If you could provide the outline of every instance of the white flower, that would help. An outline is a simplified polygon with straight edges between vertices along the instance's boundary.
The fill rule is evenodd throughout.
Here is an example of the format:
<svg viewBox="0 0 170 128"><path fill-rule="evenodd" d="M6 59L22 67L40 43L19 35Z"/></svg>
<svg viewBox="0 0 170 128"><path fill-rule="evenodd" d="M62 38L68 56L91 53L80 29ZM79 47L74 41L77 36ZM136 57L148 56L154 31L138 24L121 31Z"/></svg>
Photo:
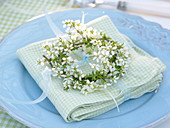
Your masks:
<svg viewBox="0 0 170 128"><path fill-rule="evenodd" d="M72 83L70 82L74 79L71 77L67 77L69 78L65 78L64 81L67 81L68 83Z"/></svg>
<svg viewBox="0 0 170 128"><path fill-rule="evenodd" d="M92 89L94 89L95 82L93 81L92 80L90 87Z"/></svg>
<svg viewBox="0 0 170 128"><path fill-rule="evenodd" d="M93 29L94 28L91 27L87 28L87 31L92 31Z"/></svg>
<svg viewBox="0 0 170 128"><path fill-rule="evenodd" d="M115 47L112 47L112 51L113 50L117 49L117 46L113 46Z"/></svg>
<svg viewBox="0 0 170 128"><path fill-rule="evenodd" d="M103 56L104 57L108 57L110 54L110 52L106 50L102 50L101 53Z"/></svg>
<svg viewBox="0 0 170 128"><path fill-rule="evenodd" d="M111 63L109 62L107 57L101 57L101 62L104 64L109 65Z"/></svg>
<svg viewBox="0 0 170 128"><path fill-rule="evenodd" d="M88 85L84 85L82 89L81 88L81 93L84 93L82 94L87 95L88 92L92 92L93 91Z"/></svg>
<svg viewBox="0 0 170 128"><path fill-rule="evenodd" d="M58 56L59 52L58 50L53 53L57 56Z"/></svg>
<svg viewBox="0 0 170 128"><path fill-rule="evenodd" d="M81 31L85 31L87 29L86 25L79 23L81 24L77 24L75 27L76 30Z"/></svg>
<svg viewBox="0 0 170 128"><path fill-rule="evenodd" d="M80 71L78 72L79 78L79 79L81 82L83 77L84 79L85 75L85 73L84 75L82 71Z"/></svg>
<svg viewBox="0 0 170 128"><path fill-rule="evenodd" d="M71 86L70 82L66 81L64 83L63 81L63 85L66 89L66 87L70 88Z"/></svg>
<svg viewBox="0 0 170 128"><path fill-rule="evenodd" d="M72 58L70 57L64 57L66 58L62 58L64 62L62 64L68 63L68 62L72 61Z"/></svg>
<svg viewBox="0 0 170 128"><path fill-rule="evenodd" d="M78 65L74 65L72 66L71 67L71 71L74 71L72 72L77 71L79 66Z"/></svg>
<svg viewBox="0 0 170 128"><path fill-rule="evenodd" d="M76 82L73 87L75 89L79 89L80 90L82 85L77 81Z"/></svg>
<svg viewBox="0 0 170 128"><path fill-rule="evenodd" d="M99 40L98 40L93 43L93 44L98 46L99 48L102 44L103 43Z"/></svg>
<svg viewBox="0 0 170 128"><path fill-rule="evenodd" d="M96 64L92 64L90 62L89 64L91 67L92 68L99 71L100 69L100 65Z"/></svg>
<svg viewBox="0 0 170 128"><path fill-rule="evenodd" d="M86 85L90 86L91 82L88 80L86 80Z"/></svg>
<svg viewBox="0 0 170 128"><path fill-rule="evenodd" d="M100 52L93 52L93 55L96 56L92 59L95 60L98 62L100 61L100 56L101 56Z"/></svg>
<svg viewBox="0 0 170 128"><path fill-rule="evenodd" d="M110 72L114 72L116 69L116 68L111 66L109 69L110 69Z"/></svg>
<svg viewBox="0 0 170 128"><path fill-rule="evenodd" d="M63 50L67 52L67 51L71 51L74 47L73 48L73 44L66 44L66 48Z"/></svg>
<svg viewBox="0 0 170 128"><path fill-rule="evenodd" d="M99 38L99 37L98 33L96 29L93 29L93 33L91 37L94 38Z"/></svg>
<svg viewBox="0 0 170 128"><path fill-rule="evenodd" d="M114 76L114 83L117 83L117 80L120 78L115 76Z"/></svg>
<svg viewBox="0 0 170 128"><path fill-rule="evenodd" d="M63 76L63 71L62 70L57 72L56 73L58 77L59 75L59 78L62 74Z"/></svg>
<svg viewBox="0 0 170 128"><path fill-rule="evenodd" d="M68 20L65 20L61 22L64 24L67 22L70 22L69 18Z"/></svg>
<svg viewBox="0 0 170 128"><path fill-rule="evenodd" d="M111 55L115 55L117 53L115 51L111 51Z"/></svg>
<svg viewBox="0 0 170 128"><path fill-rule="evenodd" d="M83 35L84 38L88 37L89 33L88 35L88 32L84 32Z"/></svg>
<svg viewBox="0 0 170 128"><path fill-rule="evenodd" d="M118 58L118 60L116 60L116 64L119 66L125 65L123 64L125 63L124 60L122 58Z"/></svg>
<svg viewBox="0 0 170 128"><path fill-rule="evenodd" d="M78 76L77 72L74 72L74 77L77 78Z"/></svg>
<svg viewBox="0 0 170 128"><path fill-rule="evenodd" d="M55 71L56 69L57 68L52 68L52 71Z"/></svg>

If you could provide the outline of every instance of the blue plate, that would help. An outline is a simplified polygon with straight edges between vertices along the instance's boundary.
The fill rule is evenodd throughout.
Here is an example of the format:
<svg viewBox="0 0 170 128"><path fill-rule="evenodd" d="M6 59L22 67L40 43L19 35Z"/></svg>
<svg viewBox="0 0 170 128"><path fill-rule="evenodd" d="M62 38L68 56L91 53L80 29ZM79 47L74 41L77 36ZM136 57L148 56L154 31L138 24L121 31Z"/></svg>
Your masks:
<svg viewBox="0 0 170 128"><path fill-rule="evenodd" d="M62 24L61 22L66 19L72 19L74 20L81 19L82 11L89 14L85 18L85 23L101 16L106 15L110 16L111 19L119 30L122 33L130 37L135 44L143 49L149 53L153 56L159 57L166 65L167 69L164 73L163 81L159 90L157 93L148 93L141 97L137 99L130 100L120 105L121 112L119 112L115 109L94 118L89 119L78 122L66 123L48 99L38 104L32 105L26 105L14 104L3 101L0 101L1 106L13 117L29 127L58 128L95 128L103 127L110 128L135 128L147 126L151 126L156 124L169 116L170 112L170 81L168 77L170 76L170 31L163 29L160 25L146 21L139 17L130 15L120 12L111 10L97 9L77 9L71 10L51 13L50 15L58 27L63 31ZM25 101L29 101L37 98L42 92L38 86L18 59L16 55L16 50L31 43L54 37L55 37L48 25L46 19L42 16L31 20L22 25L13 31L4 38L0 44L0 94L6 97L18 100Z"/></svg>

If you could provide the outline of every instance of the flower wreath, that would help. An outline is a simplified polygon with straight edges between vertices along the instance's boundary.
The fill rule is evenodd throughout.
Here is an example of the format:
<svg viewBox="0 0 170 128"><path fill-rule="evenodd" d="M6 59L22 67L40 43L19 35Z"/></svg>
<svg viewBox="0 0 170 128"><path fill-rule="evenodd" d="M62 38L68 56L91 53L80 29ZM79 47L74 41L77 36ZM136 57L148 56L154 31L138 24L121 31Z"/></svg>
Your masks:
<svg viewBox="0 0 170 128"><path fill-rule="evenodd" d="M51 43L47 43L43 45L44 53L43 58L38 60L38 64L48 67L52 74L52 76L63 79L64 90L72 89L76 89L80 91L84 94L98 90L106 88L114 83L116 83L118 79L126 73L128 65L130 55L127 48L124 44L120 44L116 41L113 40L104 33L90 27L89 28L78 20L75 21L71 20L64 20L63 23L67 33L65 36L58 37L55 42ZM76 59L70 55L72 53L76 53L80 50L83 55L82 59ZM84 72L81 67L85 65L89 65L91 72Z"/></svg>

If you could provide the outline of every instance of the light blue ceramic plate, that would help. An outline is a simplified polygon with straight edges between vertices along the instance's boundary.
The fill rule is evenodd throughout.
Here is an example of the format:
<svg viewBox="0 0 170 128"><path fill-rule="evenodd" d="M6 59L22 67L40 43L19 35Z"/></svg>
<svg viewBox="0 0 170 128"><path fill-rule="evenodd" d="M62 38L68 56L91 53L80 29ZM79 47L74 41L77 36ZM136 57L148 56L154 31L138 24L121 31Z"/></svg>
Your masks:
<svg viewBox="0 0 170 128"><path fill-rule="evenodd" d="M91 119L80 121L81 122L66 123L48 99L38 104L32 105L23 105L8 103L4 101L0 101L3 108L13 117L28 126L32 127L55 128L104 128L135 128L147 126L151 126L156 124L162 120L168 117L170 112L170 79L167 77L170 77L170 31L163 29L160 25L146 21L136 16L128 15L124 13L111 10L95 9L77 9L75 10L71 10L59 12L52 13L51 16L53 20L59 28L64 31L62 27L61 21L68 19L74 19L72 20L80 19L82 15L82 11L88 14L85 20L86 23L98 17L105 15L109 15L119 31L131 38L134 43L152 55L160 58L166 65L167 69L164 73L164 77L163 81L159 90L156 94L154 92L146 94L139 98L134 100L130 100L120 105L121 113L114 109L106 113ZM43 15L42 17L36 18L22 25L13 31L4 38L0 44L0 94L9 98L26 101L32 100L37 98L41 94L41 90L18 59L16 55L16 50L31 43L42 40L54 37L54 35L50 29Z"/></svg>

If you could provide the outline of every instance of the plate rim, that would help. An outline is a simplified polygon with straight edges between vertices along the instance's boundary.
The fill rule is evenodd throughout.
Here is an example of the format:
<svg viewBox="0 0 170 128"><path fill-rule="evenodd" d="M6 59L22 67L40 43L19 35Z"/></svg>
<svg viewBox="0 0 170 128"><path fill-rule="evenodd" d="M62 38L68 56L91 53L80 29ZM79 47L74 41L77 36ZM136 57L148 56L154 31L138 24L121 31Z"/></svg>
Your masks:
<svg viewBox="0 0 170 128"><path fill-rule="evenodd" d="M50 11L49 14L51 14L61 12L76 10L87 10L85 9L90 10L105 10L118 12L124 14L128 16L134 16L144 21L150 22L151 23L160 27L161 30L165 30L170 32L170 30L166 28L162 27L163 26L158 23L151 21L149 21L145 19L140 16L133 14L131 14L117 10L110 9L96 8L72 8L70 9L63 9L54 11ZM2 107L2 110L8 114L14 119L18 121L18 122L30 127L36 128L40 128L39 126L35 125L28 121L23 119L12 112L6 107L1 103L1 100L0 103L0 107ZM4 43L1 43L16 30L23 26L25 24L42 17L46 15L45 14L42 14L35 16L27 20L20 25L13 29L0 40L0 49L1 47ZM156 120L146 125L142 126L144 128L148 128L159 125L160 124L170 118L170 113L167 114Z"/></svg>

